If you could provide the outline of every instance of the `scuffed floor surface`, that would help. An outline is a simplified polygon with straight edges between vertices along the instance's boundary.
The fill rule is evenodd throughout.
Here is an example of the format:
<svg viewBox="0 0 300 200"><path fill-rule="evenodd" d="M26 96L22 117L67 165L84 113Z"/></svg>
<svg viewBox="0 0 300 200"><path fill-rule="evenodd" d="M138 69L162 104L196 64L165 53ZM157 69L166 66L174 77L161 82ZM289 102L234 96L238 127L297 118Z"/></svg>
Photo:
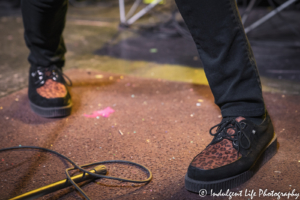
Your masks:
<svg viewBox="0 0 300 200"><path fill-rule="evenodd" d="M70 90L74 105L72 115L66 118L52 119L47 119L37 116L30 110L27 95L27 88L0 99L0 148L23 145L33 145L52 149L69 157L77 163L82 164L105 160L118 159L133 161L147 166L153 172L153 179L148 185L143 185L107 180L98 180L82 187L92 200L108 199L206 199L228 199L228 197L208 197L202 198L197 194L186 191L184 187L184 177L189 163L193 157L203 149L212 139L208 132L209 128L221 121L219 109L215 106L213 97L208 86L194 85L186 83L172 82L161 80L150 80L86 70L73 69L66 73L73 81L73 86ZM294 190L300 193L300 136L299 129L300 117L299 96L264 93L265 101L274 123L279 143L279 151L252 179L233 191L245 190L245 189L257 191L264 189L286 192ZM37 151L26 150L0 153L0 199L7 199L39 187L65 178L64 171L69 165L56 156ZM146 173L129 165L108 165L110 175L139 179L146 178ZM44 196L39 199L84 199L71 188ZM109 107L116 111L107 118L87 118L82 115ZM233 199L250 199L250 197L233 197ZM276 197L265 197L262 199L276 199Z"/></svg>

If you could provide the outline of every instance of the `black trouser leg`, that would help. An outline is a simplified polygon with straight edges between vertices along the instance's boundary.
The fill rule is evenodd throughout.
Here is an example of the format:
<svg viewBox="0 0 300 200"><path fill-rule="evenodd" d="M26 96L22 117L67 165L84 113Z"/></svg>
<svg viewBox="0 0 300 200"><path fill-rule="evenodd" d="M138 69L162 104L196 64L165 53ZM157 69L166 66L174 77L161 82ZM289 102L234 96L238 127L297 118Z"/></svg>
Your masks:
<svg viewBox="0 0 300 200"><path fill-rule="evenodd" d="M66 49L62 35L63 30L65 25L68 2L67 0L22 0L22 12L25 31L24 37L27 45L30 51L28 59L31 65L37 67L37 66L46 67L53 65L60 67L64 66L64 56Z"/></svg>
<svg viewBox="0 0 300 200"><path fill-rule="evenodd" d="M195 42L201 59L204 65L204 69L210 86L215 99L215 103L220 107L223 117L234 116L254 117L264 115L265 109L259 76L252 50L244 31L239 15L235 0L175 0L180 11L188 27Z"/></svg>

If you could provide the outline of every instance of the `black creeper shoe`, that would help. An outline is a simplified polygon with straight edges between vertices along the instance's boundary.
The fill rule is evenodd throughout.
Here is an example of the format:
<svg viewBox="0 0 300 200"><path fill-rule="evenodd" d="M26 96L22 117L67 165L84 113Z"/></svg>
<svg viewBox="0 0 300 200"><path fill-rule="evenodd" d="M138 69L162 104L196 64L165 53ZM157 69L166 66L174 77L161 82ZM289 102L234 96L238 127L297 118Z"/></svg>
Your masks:
<svg viewBox="0 0 300 200"><path fill-rule="evenodd" d="M53 65L53 66L45 68L43 67L35 67L31 66L29 73L29 84L28 95L31 109L37 114L43 117L50 117L48 118L57 117L62 117L70 115L71 111L72 105L71 97L68 90L66 86L67 84L64 78L64 76L69 80L71 85L70 79L62 73L61 69Z"/></svg>
<svg viewBox="0 0 300 200"><path fill-rule="evenodd" d="M259 125L254 124L253 122L241 117L229 119L222 119L221 123L211 128L210 133L214 138L210 144L200 153L193 159L189 166L185 179L185 186L187 190L198 193L201 189L202 194L206 189L207 194L211 194L211 192L217 193L221 191L225 192L229 189L237 187L247 181L270 159L277 153L277 137L274 131L271 120L268 114L267 115L263 122ZM213 128L217 128L216 132L212 133Z"/></svg>

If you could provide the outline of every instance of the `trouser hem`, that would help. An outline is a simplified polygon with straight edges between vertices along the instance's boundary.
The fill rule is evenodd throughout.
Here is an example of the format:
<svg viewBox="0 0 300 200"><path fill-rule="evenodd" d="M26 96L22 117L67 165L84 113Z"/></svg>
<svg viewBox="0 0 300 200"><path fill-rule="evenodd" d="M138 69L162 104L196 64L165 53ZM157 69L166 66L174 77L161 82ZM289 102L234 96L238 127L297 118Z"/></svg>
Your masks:
<svg viewBox="0 0 300 200"><path fill-rule="evenodd" d="M229 109L221 110L221 115L222 113L223 118L226 117L236 117L240 116L245 117L258 117L264 115L266 111L265 108L242 109L234 108L233 109Z"/></svg>

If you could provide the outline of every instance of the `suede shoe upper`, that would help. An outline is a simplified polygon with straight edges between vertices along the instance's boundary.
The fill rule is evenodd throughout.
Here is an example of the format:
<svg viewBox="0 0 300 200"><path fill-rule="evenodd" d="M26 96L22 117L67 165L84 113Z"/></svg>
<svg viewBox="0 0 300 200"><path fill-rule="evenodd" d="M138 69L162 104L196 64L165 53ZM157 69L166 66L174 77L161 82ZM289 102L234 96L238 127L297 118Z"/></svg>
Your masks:
<svg viewBox="0 0 300 200"><path fill-rule="evenodd" d="M35 67L31 66L29 73L29 87L28 92L29 100L36 105L42 107L61 107L66 106L71 104L71 97L66 86L67 84L64 78L64 75L61 70L57 66L52 66L47 68L41 67ZM71 82L68 77L69 82Z"/></svg>
<svg viewBox="0 0 300 200"><path fill-rule="evenodd" d="M193 159L188 169L188 177L200 181L211 181L223 179L237 175L249 170L264 149L272 139L274 135L274 131L272 123L268 114L261 125L257 125L250 121L240 117L236 119L223 119L221 123L211 128L210 132L214 137L211 143ZM212 133L212 130L217 127L216 133Z"/></svg>
<svg viewBox="0 0 300 200"><path fill-rule="evenodd" d="M36 89L38 94L43 97L48 99L55 98L62 98L66 96L67 94L67 90L64 84L57 82L53 81L52 79L48 79L43 86L40 87Z"/></svg>
<svg viewBox="0 0 300 200"><path fill-rule="evenodd" d="M225 136L223 139L220 132L217 139L221 141L216 141L216 140L211 144L206 147L203 151L194 158L191 164L191 166L206 170L212 169L226 165L233 162L239 157L241 157L241 155L233 144L233 142L228 139L227 140ZM235 132L234 129L229 127L228 125L227 134L233 141L235 134L234 136ZM240 117L239 117L235 119L238 122L246 118Z"/></svg>

